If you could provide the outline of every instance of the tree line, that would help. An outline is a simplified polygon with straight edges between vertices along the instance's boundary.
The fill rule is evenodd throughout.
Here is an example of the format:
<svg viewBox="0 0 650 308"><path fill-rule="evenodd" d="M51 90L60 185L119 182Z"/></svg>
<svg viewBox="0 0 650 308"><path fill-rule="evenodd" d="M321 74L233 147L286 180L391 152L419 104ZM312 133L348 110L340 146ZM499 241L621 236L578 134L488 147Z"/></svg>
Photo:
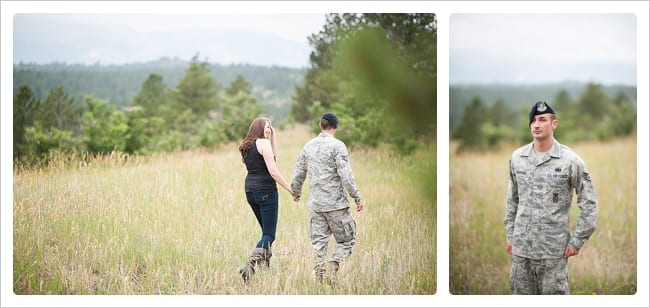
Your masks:
<svg viewBox="0 0 650 308"><path fill-rule="evenodd" d="M613 96L607 95L602 85L595 83L588 83L578 97L573 98L566 89L560 89L551 99L539 98L548 102L556 112L559 126L554 133L555 138L562 142L573 142L595 140L604 140L636 133L636 100L632 101L622 90ZM451 138L460 141L458 151L496 149L507 143L527 143L532 141L531 135L528 124L528 114L531 107L536 101L525 102L513 108L502 99L498 98L488 105L479 95L473 97L463 110L461 119L457 126L451 130Z"/></svg>
<svg viewBox="0 0 650 308"><path fill-rule="evenodd" d="M497 100L501 100L510 108L520 110L522 104L535 103L530 101L536 98L545 99L550 103L554 96L562 90L566 91L569 96L575 99L580 97L585 89L588 83L575 81L565 81L564 82L533 84L507 84L499 83L477 84L450 84L449 89L449 127L450 131L456 129L461 121L464 108L471 103L472 99L478 96L488 107ZM601 84L600 87L608 97L613 97L621 93L625 94L629 98L631 103L636 106L637 95L636 94L636 86L628 85L609 85Z"/></svg>
<svg viewBox="0 0 650 308"><path fill-rule="evenodd" d="M263 107L251 96L252 85L240 75L226 87L217 82L212 75L208 61L199 61L196 55L175 88L166 87L162 76L155 73L150 74L129 106L119 108L111 102L86 96L82 105L75 104L74 99L60 86L52 88L44 100L38 99L29 85L21 85L14 96L13 107L13 146L14 162L37 164L46 161L53 152L72 155L84 153L99 154L118 152L144 155L157 152L182 150L201 146L208 147L241 139L246 133L251 120L264 112Z"/></svg>
<svg viewBox="0 0 650 308"><path fill-rule="evenodd" d="M37 84L35 88L27 82L14 86L14 159L31 164L46 161L51 152L61 152L70 155L82 153L101 154L115 151L144 155L157 152L182 150L197 147L207 147L241 139L252 119L268 111L269 104L261 104L253 97L254 87L240 73L225 87L216 80L208 61L200 61L196 55L174 87L170 87L163 74L150 73L130 102L117 103L108 99L98 99L96 94L85 95L81 104L59 84L50 88L47 95L35 93L58 79L65 80L76 74L92 74L98 67L82 67L53 64L47 67L59 75L53 75L47 70L35 70L25 63L14 67L14 81L28 80ZM434 14L329 14L322 30L308 37L312 49L309 68L305 71L304 83L290 71L278 80L292 79L293 93L289 122L309 123L316 134L318 118L325 110L335 112L340 120L339 138L352 146L359 144L374 146L383 143L393 144L400 153L410 153L422 143L434 140L436 135L436 20ZM89 78L76 93L98 88L97 80ZM114 97L110 90L116 87L112 82L103 97ZM126 68L114 66L108 71L121 71Z"/></svg>
<svg viewBox="0 0 650 308"><path fill-rule="evenodd" d="M30 86L36 98L44 99L53 88L63 86L66 92L79 106L83 105L84 97L90 95L98 99L108 101L120 108L131 106L143 83L152 72L161 76L165 84L170 87L175 87L184 75L189 64L189 60L162 58L155 61L115 65L92 65L61 63L38 64L24 63L14 64L13 76L14 82L14 93L18 93L19 87L26 84ZM246 64L239 64L221 65L217 63L210 63L212 76L221 84L229 84L240 75L253 85L252 95L260 105L265 106L265 112L277 122L281 122L288 117L291 104L291 95L296 85L302 83L305 69L301 69L273 66L269 67Z"/></svg>

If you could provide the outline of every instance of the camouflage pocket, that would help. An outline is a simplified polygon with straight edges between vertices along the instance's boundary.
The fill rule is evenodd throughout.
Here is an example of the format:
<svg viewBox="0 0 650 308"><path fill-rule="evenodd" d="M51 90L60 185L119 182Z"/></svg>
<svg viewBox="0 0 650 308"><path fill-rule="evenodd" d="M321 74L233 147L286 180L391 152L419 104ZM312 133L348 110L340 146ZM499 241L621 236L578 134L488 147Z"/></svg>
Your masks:
<svg viewBox="0 0 650 308"><path fill-rule="evenodd" d="M349 216L342 219L343 231L343 235L344 241L349 241L354 239L355 238L356 230L356 223L352 217L350 216Z"/></svg>

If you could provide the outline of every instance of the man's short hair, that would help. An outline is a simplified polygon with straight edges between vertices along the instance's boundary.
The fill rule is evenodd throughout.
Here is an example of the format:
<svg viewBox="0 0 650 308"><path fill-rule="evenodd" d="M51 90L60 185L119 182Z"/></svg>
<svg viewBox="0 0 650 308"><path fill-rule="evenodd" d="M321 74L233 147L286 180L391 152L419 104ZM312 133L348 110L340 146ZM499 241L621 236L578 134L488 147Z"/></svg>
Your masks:
<svg viewBox="0 0 650 308"><path fill-rule="evenodd" d="M333 128L335 128L325 119L321 119L319 124L321 129L326 130Z"/></svg>

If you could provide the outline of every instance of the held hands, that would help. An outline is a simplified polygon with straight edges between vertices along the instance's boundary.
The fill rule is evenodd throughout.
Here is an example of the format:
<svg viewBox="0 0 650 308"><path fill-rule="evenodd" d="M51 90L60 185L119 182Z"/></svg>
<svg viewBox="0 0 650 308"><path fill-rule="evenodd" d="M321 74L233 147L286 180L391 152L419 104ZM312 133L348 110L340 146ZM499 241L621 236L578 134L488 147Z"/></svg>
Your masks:
<svg viewBox="0 0 650 308"><path fill-rule="evenodd" d="M293 191L289 191L291 195L294 202L299 202L301 200L300 196L296 196Z"/></svg>

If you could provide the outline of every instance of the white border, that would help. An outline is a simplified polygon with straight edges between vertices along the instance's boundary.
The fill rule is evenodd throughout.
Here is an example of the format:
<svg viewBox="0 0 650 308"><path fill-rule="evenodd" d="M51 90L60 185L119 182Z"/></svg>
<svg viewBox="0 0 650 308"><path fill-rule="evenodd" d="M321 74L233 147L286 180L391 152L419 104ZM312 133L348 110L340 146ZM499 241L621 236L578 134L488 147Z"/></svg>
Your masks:
<svg viewBox="0 0 650 308"><path fill-rule="evenodd" d="M218 306L310 307L321 306L395 307L400 306L425 307L441 306L454 307L526 307L539 306L612 307L616 306L649 307L648 260L648 183L648 116L648 28L648 1L544 1L536 2L494 1L377 1L296 1L278 2L274 1L212 2L126 2L87 2L75 1L11 2L1 1L2 72L1 111L2 153L0 164L2 191L1 197L2 269L0 306L104 307L117 306L145 307ZM12 196L13 188L11 147L12 131L11 104L13 98L12 87L13 15L17 13L271 13L325 13L330 12L430 12L436 14L438 22L438 134L437 178L438 182L437 233L437 293L433 295L411 296L146 296L15 296L12 290L12 257L13 243ZM451 295L448 290L449 262L448 254L449 178L448 136L449 16L454 13L632 13L637 15L637 87L638 134L637 173L638 178L637 267L638 278L636 295L616 296L600 295L596 296L528 297L491 295L479 296Z"/></svg>

